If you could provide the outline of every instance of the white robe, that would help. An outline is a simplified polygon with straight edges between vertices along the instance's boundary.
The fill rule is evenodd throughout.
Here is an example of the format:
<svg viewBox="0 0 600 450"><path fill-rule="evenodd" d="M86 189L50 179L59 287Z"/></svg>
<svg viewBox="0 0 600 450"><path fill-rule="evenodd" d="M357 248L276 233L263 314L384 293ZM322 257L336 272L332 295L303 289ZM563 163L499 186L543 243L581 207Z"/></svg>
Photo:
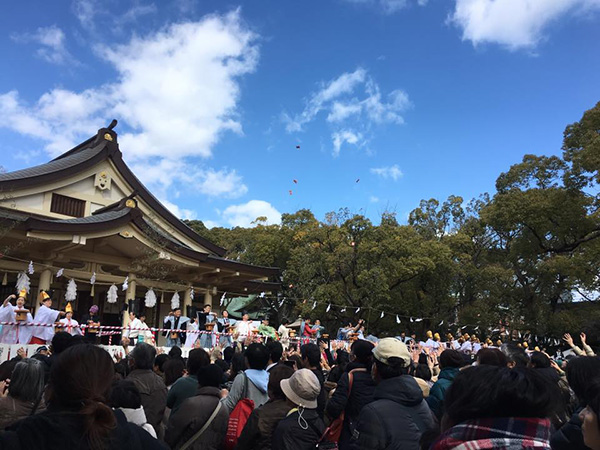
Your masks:
<svg viewBox="0 0 600 450"><path fill-rule="evenodd" d="M245 342L249 335L251 335L251 330L253 329L252 322L248 321L244 322L242 319L242 321L238 321L236 325L236 332L239 333L238 338L237 337L238 342Z"/></svg>
<svg viewBox="0 0 600 450"><path fill-rule="evenodd" d="M195 343L199 336L199 333L186 333L186 340L184 346L184 347L189 348L193 348ZM191 331L189 330L198 331L199 327L197 322L193 323L189 320L186 324L186 330Z"/></svg>
<svg viewBox="0 0 600 450"><path fill-rule="evenodd" d="M56 310L49 308L42 304L36 312L34 319L34 323L47 324L54 324L58 319L60 312ZM55 333L53 326L37 326L33 328L33 336L47 342L51 341Z"/></svg>
<svg viewBox="0 0 600 450"><path fill-rule="evenodd" d="M80 327L79 329L79 322L73 319L70 320L66 318L63 318L58 322L64 325L63 331L67 332L73 336L78 335L84 335Z"/></svg>
<svg viewBox="0 0 600 450"><path fill-rule="evenodd" d="M29 326L9 325L3 325L0 334L0 343L7 344L29 344L34 327ZM16 322L16 314L15 312L18 308L9 303L5 306L0 306L0 321L5 322ZM27 313L27 320L21 323L33 323L33 319L30 313Z"/></svg>
<svg viewBox="0 0 600 450"><path fill-rule="evenodd" d="M134 321L129 322L128 326L124 333L123 337L134 338L138 338L140 332L139 328L142 328L142 324L141 320L136 317L132 320Z"/></svg>

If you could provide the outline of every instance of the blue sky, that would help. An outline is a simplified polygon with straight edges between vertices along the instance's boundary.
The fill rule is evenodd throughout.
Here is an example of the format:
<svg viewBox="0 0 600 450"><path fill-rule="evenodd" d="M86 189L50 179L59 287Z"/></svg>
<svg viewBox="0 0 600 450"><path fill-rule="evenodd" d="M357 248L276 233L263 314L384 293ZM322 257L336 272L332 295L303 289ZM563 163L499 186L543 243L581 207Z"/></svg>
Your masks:
<svg viewBox="0 0 600 450"><path fill-rule="evenodd" d="M0 164L8 171L46 162L117 118L121 149L130 165L151 190L180 217L201 219L215 226L249 225L256 216L265 215L275 224L283 213L309 207L318 217L344 206L377 220L382 211L391 210L403 221L422 199L460 195L468 199L493 190L496 177L527 154L560 154L563 128L600 100L598 45L600 41L600 2L596 0L343 0L301 1L273 0L234 2L224 0L140 2L108 0L76 0L69 2L12 2L0 19L0 48L4 56L0 80Z"/></svg>

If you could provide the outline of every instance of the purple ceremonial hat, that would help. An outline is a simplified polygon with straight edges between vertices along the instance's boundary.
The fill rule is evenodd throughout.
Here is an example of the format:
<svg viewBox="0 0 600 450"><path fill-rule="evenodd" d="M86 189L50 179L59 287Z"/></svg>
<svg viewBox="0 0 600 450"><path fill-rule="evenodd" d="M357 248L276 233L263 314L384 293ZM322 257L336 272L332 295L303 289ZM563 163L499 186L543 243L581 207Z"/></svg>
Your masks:
<svg viewBox="0 0 600 450"><path fill-rule="evenodd" d="M90 313L94 314L98 313L99 309L100 308L96 305L92 305L90 308Z"/></svg>

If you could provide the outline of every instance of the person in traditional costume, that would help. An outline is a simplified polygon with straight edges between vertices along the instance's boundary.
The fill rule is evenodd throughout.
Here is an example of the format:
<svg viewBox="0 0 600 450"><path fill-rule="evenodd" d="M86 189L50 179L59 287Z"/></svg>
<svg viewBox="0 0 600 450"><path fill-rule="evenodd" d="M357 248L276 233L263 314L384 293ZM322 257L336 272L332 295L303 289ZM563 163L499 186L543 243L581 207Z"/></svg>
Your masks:
<svg viewBox="0 0 600 450"><path fill-rule="evenodd" d="M249 321L249 316L247 312L243 312L242 320L236 323L236 329L235 333L237 336L237 340L243 346L247 340L251 337L254 327L251 321Z"/></svg>
<svg viewBox="0 0 600 450"><path fill-rule="evenodd" d="M213 339L213 335L212 331L214 327L212 326L207 326L207 324L211 324L215 321L215 317L211 310L211 305L206 304L204 307L203 311L197 313L198 321L198 329L201 331L210 331L205 333L200 333L201 347L206 349L214 347Z"/></svg>
<svg viewBox="0 0 600 450"><path fill-rule="evenodd" d="M233 345L233 338L231 334L235 325L237 321L234 319L230 319L229 315L227 310L222 310L222 318L217 319L217 324L219 333L221 333L219 338L219 342L223 348L229 347Z"/></svg>
<svg viewBox="0 0 600 450"><path fill-rule="evenodd" d="M67 308L66 311L66 317L60 320L59 323L63 325L63 327L61 331L65 331L73 336L78 335L84 335L79 325L78 321L73 319L73 312L71 308Z"/></svg>
<svg viewBox="0 0 600 450"><path fill-rule="evenodd" d="M289 346L290 338L289 340L289 335L290 329L285 325L288 325L290 320L284 319L283 320L277 331L280 337L280 341L285 351L286 350L287 350Z"/></svg>
<svg viewBox="0 0 600 450"><path fill-rule="evenodd" d="M163 323L165 328L171 330L176 330L185 329L186 324L190 319L182 315L181 308L176 308L167 316L166 316ZM164 334L167 338L167 347L181 346L186 340L186 332L169 331L165 331Z"/></svg>
<svg viewBox="0 0 600 450"><path fill-rule="evenodd" d="M274 340L278 339L278 336L276 331L274 327L269 326L269 319L270 318L266 317L262 320L261 326L260 324L258 328L259 333L266 337L271 339Z"/></svg>
<svg viewBox="0 0 600 450"><path fill-rule="evenodd" d="M86 324L87 326L84 331L84 335L86 342L93 344L98 344L98 339L100 322L98 312L99 314L99 307L96 305L92 305L89 310L89 314L82 316L82 323Z"/></svg>
<svg viewBox="0 0 600 450"><path fill-rule="evenodd" d="M41 291L39 296L40 302L40 306L35 314L34 322L41 325L33 327L31 342L31 344L38 345L47 345L52 339L55 333L52 324L56 323L59 317L67 314L63 311L58 311L51 308L52 304L52 300L48 294L44 291Z"/></svg>
<svg viewBox="0 0 600 450"><path fill-rule="evenodd" d="M135 346L137 340L141 332L143 335L143 331L139 331L142 327L142 322L132 310L129 314L129 318L130 320L128 325L126 329L123 334L123 337L129 338L131 346ZM144 339L142 337L142 342Z"/></svg>
<svg viewBox="0 0 600 450"><path fill-rule="evenodd" d="M141 330L138 336L138 342L145 342L154 345L156 344L155 340L154 335L150 329L146 322L146 316L142 314L139 317Z"/></svg>
<svg viewBox="0 0 600 450"><path fill-rule="evenodd" d="M185 342L184 347L189 348L194 348L196 341L198 340L199 334L197 333L198 329L198 318L191 318L186 325L186 329L189 333L186 333L186 338Z"/></svg>
<svg viewBox="0 0 600 450"><path fill-rule="evenodd" d="M7 297L0 308L0 321L5 322L17 322L21 324L33 323L33 319L29 311L24 307L26 298L26 290L21 290L18 297L14 294ZM33 327L29 326L15 325L4 325L0 333L0 343L7 344L28 344L31 339ZM11 299L16 299L16 307L10 303Z"/></svg>

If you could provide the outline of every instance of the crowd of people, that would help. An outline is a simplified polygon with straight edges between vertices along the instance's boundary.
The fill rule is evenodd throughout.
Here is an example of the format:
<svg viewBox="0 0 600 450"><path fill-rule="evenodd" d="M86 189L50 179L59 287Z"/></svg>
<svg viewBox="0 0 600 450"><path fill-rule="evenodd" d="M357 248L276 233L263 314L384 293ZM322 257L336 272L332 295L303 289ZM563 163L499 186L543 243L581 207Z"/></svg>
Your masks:
<svg viewBox="0 0 600 450"><path fill-rule="evenodd" d="M568 334L564 336L565 347L553 355L524 342L490 340L464 335L456 339L449 334L443 342L437 333L427 332L421 341L415 334L378 339L364 334L364 322L342 326L332 341L320 323L304 318L296 341L263 321L254 333L247 317L236 323L225 314L221 326L225 333L198 334L185 359L182 349L188 337L169 335L171 345L167 354L144 338L143 320L132 314L130 328L123 334L121 354L113 355L83 335L67 330L54 333L50 345L41 345L30 358L21 349L15 358L0 364L0 448L15 449L178 449L247 450L251 449L298 450L311 448L440 450L507 449L600 450L600 359L588 344L586 334L580 334L581 347ZM173 331L188 323L176 310L165 320ZM212 315L207 307L196 324ZM270 338L255 343L255 333ZM97 320L92 310L87 320Z"/></svg>

